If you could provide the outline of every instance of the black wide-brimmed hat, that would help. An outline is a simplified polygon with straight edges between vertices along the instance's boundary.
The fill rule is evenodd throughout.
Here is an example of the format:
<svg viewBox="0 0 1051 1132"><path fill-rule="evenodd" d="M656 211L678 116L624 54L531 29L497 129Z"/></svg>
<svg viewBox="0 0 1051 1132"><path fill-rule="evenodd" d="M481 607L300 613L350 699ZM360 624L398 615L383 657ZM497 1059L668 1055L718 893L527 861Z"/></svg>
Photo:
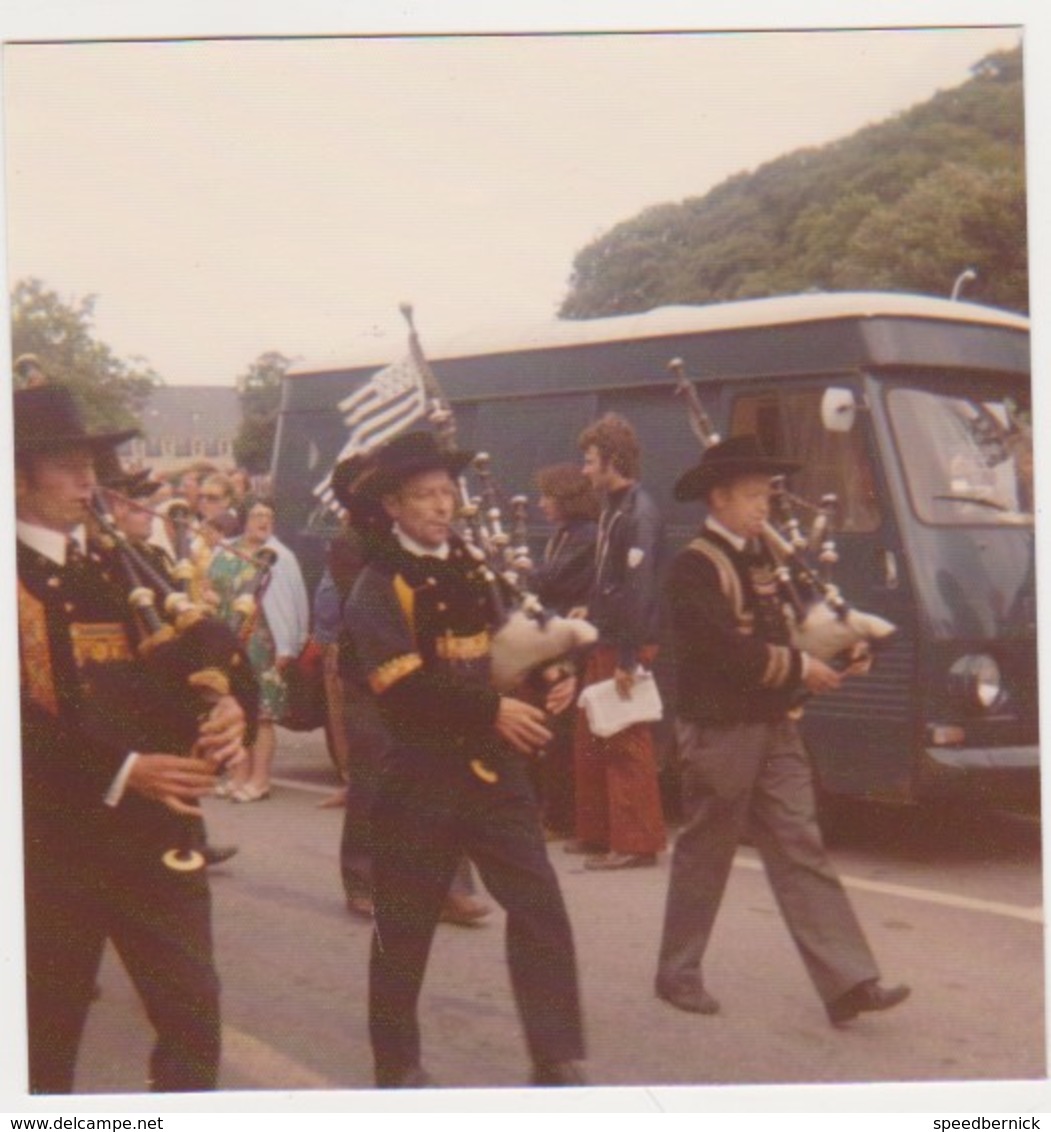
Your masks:
<svg viewBox="0 0 1051 1132"><path fill-rule="evenodd" d="M685 472L675 484L674 498L682 502L705 498L713 487L728 483L740 477L754 474L771 476L786 475L799 470L803 465L797 462L767 455L762 449L756 436L749 434L729 438L706 449L697 465Z"/></svg>
<svg viewBox="0 0 1051 1132"><path fill-rule="evenodd" d="M453 476L457 475L474 459L475 453L454 449L445 449L440 446L434 433L419 430L399 435L369 454L356 454L339 462L333 471L331 484L334 496L351 514L362 501L377 501L384 495L393 492L414 475L443 469Z"/></svg>
<svg viewBox="0 0 1051 1132"><path fill-rule="evenodd" d="M78 446L101 450L117 446L141 433L137 428L105 433L91 433L87 431L78 405L69 387L53 384L44 384L13 391L15 452L55 452Z"/></svg>
<svg viewBox="0 0 1051 1132"><path fill-rule="evenodd" d="M116 493L130 499L141 499L148 498L156 493L164 485L162 481L153 479L150 468L132 472L123 472L118 475L106 478L99 476L99 481L102 486L110 489ZM95 470L98 476L98 464Z"/></svg>
<svg viewBox="0 0 1051 1132"><path fill-rule="evenodd" d="M145 498L155 493L162 485L161 481L152 479L152 469L146 468L133 471L125 470L116 451L112 448L105 448L97 454L95 460L96 477L100 485L129 498Z"/></svg>

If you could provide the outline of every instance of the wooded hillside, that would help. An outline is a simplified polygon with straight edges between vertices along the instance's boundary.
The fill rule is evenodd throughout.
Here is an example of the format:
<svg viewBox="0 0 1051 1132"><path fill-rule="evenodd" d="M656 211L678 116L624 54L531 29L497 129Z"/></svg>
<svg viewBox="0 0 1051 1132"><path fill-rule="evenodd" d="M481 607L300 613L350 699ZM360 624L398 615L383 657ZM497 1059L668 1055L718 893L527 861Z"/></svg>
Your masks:
<svg viewBox="0 0 1051 1132"><path fill-rule="evenodd" d="M948 295L958 274L970 267L978 273L965 292L968 299L1023 312L1028 310L1022 54L1021 48L988 56L974 66L971 79L900 115L823 147L797 150L750 172L733 176L703 196L654 206L618 225L578 253L560 317L583 318L634 312L673 303L704 303L810 290L895 290Z"/></svg>

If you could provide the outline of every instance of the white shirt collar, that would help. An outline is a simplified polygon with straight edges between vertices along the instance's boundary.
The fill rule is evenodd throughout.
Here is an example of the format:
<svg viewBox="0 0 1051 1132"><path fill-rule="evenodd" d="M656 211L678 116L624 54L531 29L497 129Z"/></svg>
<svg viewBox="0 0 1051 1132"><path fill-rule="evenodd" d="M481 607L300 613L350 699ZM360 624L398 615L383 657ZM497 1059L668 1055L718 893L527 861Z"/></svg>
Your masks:
<svg viewBox="0 0 1051 1132"><path fill-rule="evenodd" d="M67 542L72 537L77 543L82 553L86 553L86 531L83 523L67 534L20 519L16 521L17 538L32 549L59 566L65 566Z"/></svg>
<svg viewBox="0 0 1051 1132"><path fill-rule="evenodd" d="M709 515L706 519L706 526L722 537L727 541L739 552L744 552L748 542L746 538L732 532L716 519Z"/></svg>
<svg viewBox="0 0 1051 1132"><path fill-rule="evenodd" d="M435 557L443 560L448 557L450 549L447 541L437 548L428 548L407 534L395 523L393 527L393 532L399 543L404 549L415 556L424 557Z"/></svg>

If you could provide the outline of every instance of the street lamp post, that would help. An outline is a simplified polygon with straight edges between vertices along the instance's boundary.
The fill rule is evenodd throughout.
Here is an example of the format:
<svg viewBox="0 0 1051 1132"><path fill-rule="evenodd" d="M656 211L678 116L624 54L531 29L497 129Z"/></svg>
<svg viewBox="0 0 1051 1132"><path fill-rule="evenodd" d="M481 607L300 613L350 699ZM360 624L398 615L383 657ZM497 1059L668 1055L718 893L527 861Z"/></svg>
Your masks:
<svg viewBox="0 0 1051 1132"><path fill-rule="evenodd" d="M974 281L977 277L977 272L971 268L967 268L957 276L952 288L950 297L952 301L958 300L965 285Z"/></svg>

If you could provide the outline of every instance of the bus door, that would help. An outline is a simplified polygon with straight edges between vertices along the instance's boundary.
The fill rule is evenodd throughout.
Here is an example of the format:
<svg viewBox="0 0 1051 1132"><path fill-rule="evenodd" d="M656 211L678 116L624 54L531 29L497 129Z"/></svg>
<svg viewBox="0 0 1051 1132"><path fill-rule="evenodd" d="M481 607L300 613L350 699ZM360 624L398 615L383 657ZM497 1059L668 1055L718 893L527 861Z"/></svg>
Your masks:
<svg viewBox="0 0 1051 1132"><path fill-rule="evenodd" d="M803 470L789 478L788 490L810 506L796 505L796 514L807 534L822 496L835 495L834 543L838 561L830 567L830 578L851 606L890 619L899 631L879 649L871 673L846 679L839 691L811 698L805 703L801 729L813 760L819 786L824 793L903 800L910 798L915 716L915 608L888 489L867 414L860 414L852 429L834 432L823 425L821 407L826 388L831 384L862 393L859 374L839 378L751 385L730 393L730 435L756 433L765 449L804 463Z"/></svg>

